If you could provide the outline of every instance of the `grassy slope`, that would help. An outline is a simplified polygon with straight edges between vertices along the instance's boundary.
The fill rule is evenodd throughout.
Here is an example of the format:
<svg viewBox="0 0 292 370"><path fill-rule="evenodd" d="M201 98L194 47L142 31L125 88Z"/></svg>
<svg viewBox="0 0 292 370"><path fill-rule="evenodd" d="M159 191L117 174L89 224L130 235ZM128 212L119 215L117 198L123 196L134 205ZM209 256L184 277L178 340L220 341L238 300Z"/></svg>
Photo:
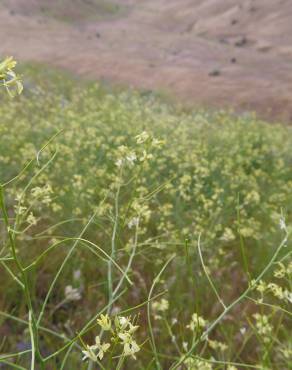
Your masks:
<svg viewBox="0 0 292 370"><path fill-rule="evenodd" d="M25 15L34 15L53 18L62 21L73 23L79 23L85 21L105 19L116 15L125 8L114 1L102 0L63 0L55 1L53 5L50 0L38 0L36 1L19 1L16 7L17 11L18 12ZM11 4L4 1L4 5L15 10Z"/></svg>
<svg viewBox="0 0 292 370"><path fill-rule="evenodd" d="M282 207L289 223L292 205L291 192L291 129L278 125L270 126L251 116L239 117L227 113L187 112L178 107L170 106L153 95L123 91L110 92L107 88L89 83L80 87L70 78L48 70L44 72L34 68L26 69L26 86L24 94L19 99L9 100L1 95L0 115L1 119L0 180L2 184L17 175L24 166L53 135L63 130L47 147L20 178L5 189L12 218L15 199L35 173L56 152L56 158L36 179L28 190L22 205L28 209L21 217L20 231L26 229L31 211L38 221L19 236L19 251L24 261L29 262L61 236L76 236L98 206L98 215L85 236L109 252L113 227L115 197L119 175L127 185L121 188L119 199L119 215L117 245L119 263L124 267L133 242L134 230L127 225L135 217L140 216L139 243L132 273L135 285L117 305L122 308L137 304L146 299L151 282L169 256L174 253L177 257L166 273L159 289L167 288L170 305L167 319L177 318L186 325L194 309L211 320L221 310L213 302L212 294L201 271L196 248L196 240L201 232L205 259L221 295L226 301L230 301L246 283L245 269L240 249L240 235L244 244L250 272L253 276L264 266L282 235L278 225ZM58 283L47 310L45 324L63 332L68 318L73 332L107 301L106 265L90 257L81 247L75 254ZM42 263L39 273L30 275L36 308L40 307L41 302L58 265L66 254L66 246L50 253L50 258ZM243 339L232 340L241 326L246 325L246 318L243 314L236 323L231 315L229 324L216 330L212 337L227 342L229 348L227 358L235 360ZM1 275L1 307L21 316L25 310L14 283L4 271ZM70 284L82 285L82 304L66 304L55 311L55 306L63 299L64 287ZM253 337L244 347L239 359L254 363L261 361L261 345ZM174 355L168 334L161 323L157 322L154 327L159 336L157 343L163 353ZM154 146L149 142L136 144L135 136L145 130L154 137L164 141L163 146ZM9 330L6 348L14 350L15 343L24 342L20 325L12 336ZM126 166L122 174L115 163L134 153L138 157L134 166ZM150 359L145 350L135 368L143 370ZM70 368L78 368L79 352L72 355ZM189 339L189 331L177 335L179 342ZM71 276L80 269L82 278L77 283ZM50 351L58 344L43 339ZM257 308L246 305L240 311L254 312ZM50 230L46 228L65 220L71 220ZM278 337L285 342L285 325ZM215 353L208 348L204 353L206 358ZM144 329L144 311L141 310L141 324ZM140 342L146 338L146 332L142 330ZM169 367L169 361L164 359L164 368ZM177 333L184 331L182 323ZM189 246L186 256L186 239Z"/></svg>

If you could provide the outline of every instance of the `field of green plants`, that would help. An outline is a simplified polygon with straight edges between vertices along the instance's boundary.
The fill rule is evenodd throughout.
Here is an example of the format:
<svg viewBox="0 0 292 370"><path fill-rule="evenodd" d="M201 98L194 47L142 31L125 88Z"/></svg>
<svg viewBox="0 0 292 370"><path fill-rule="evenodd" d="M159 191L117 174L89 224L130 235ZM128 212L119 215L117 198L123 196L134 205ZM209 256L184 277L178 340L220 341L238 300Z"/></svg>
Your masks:
<svg viewBox="0 0 292 370"><path fill-rule="evenodd" d="M51 370L100 369L165 370L254 369L289 370L292 365L291 320L291 277L292 271L290 235L292 216L292 142L291 127L262 122L250 113L241 116L224 112L194 111L168 103L153 93L129 91L81 81L46 67L27 66L23 71L24 89L21 95L11 98L2 87L0 98L0 339L0 369L45 369Z"/></svg>

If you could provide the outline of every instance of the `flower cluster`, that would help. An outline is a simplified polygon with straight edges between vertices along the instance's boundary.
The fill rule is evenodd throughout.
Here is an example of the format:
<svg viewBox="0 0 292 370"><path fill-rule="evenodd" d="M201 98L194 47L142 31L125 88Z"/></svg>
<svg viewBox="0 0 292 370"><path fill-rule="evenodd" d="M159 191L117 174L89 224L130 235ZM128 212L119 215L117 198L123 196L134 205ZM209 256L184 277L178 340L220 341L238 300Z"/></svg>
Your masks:
<svg viewBox="0 0 292 370"><path fill-rule="evenodd" d="M226 351L228 348L228 346L224 343L220 342L216 340L210 340L209 338L208 342L209 346L214 350L218 350L222 352Z"/></svg>
<svg viewBox="0 0 292 370"><path fill-rule="evenodd" d="M84 356L83 360L89 359L97 363L97 359L102 360L105 354L112 345L113 348L117 347L122 346L122 352L117 355L124 357L130 356L134 359L136 359L136 353L140 351L140 347L134 339L134 335L137 330L140 326L134 325L131 321L131 317L117 316L113 320L107 315L101 314L99 319L97 319L97 323L101 328L103 332L107 332L109 335L109 342L107 343L101 341L102 334L101 334L95 338L95 344L91 345L86 345L86 348L82 351Z"/></svg>
<svg viewBox="0 0 292 370"><path fill-rule="evenodd" d="M113 286L119 287L119 279L125 284L126 278L115 269L118 265L134 281L133 290L125 292L122 299L126 307L143 302L153 277L158 275L166 261L175 253L176 257L158 280L168 292L169 300L159 299L151 304L155 319L152 324L157 348L162 348L161 367L167 369L175 350L179 356L190 349L194 340L198 340L197 350L206 359L188 358L188 368L226 368L227 364L212 365L210 356L238 358L238 348L242 348L242 356L256 364L269 357L260 351L260 343L250 355L248 347L255 337L275 336L275 346L269 346L271 366L277 367L278 356L281 368L287 368L289 348L285 313L291 300L291 265L281 255L281 262L276 264L271 281L267 273L255 287L247 304L263 305L262 317L234 320L235 309L227 315L223 325L216 325L215 338L224 338L224 343L201 337L222 308L210 300L210 291L206 286L206 277L200 267L196 245L198 235L202 233L202 252L208 273L224 302L230 302L246 281L239 245L245 248L251 276L256 276L279 240L290 231L292 195L291 150L291 128L278 125L268 125L251 116L239 117L224 112L188 111L164 104L159 100L132 92L109 93L99 85L91 85L84 89L59 76L54 80L50 73L50 84L33 83L21 99L4 98L0 108L2 123L0 127L0 183L6 183L5 196L11 228L23 266L34 266L36 273L28 274L35 289L36 308L48 289L47 280L54 281L57 266L70 257L50 298L44 313L53 312L55 321L71 333L80 323L80 317L90 317L98 301L102 306L107 300L107 258L95 248L99 247L117 263L113 269ZM106 362L110 358L134 357L139 349L137 327L132 319L118 316L114 319L106 315L99 318L100 333L91 344L84 345L84 358ZM14 312L23 312L23 307L11 285L20 279L12 264L5 233L1 233L1 283L4 307L14 307ZM75 241L77 248L68 254L69 240L63 243L61 239L81 235L83 240ZM146 351L137 358L137 368L152 360L153 354ZM84 270L81 283L69 280L72 271ZM60 297L64 297L70 318L62 314L63 306L58 304ZM77 366L70 354L68 368ZM283 312L282 325L278 323L279 309ZM237 333L235 338L228 339L227 333ZM11 60L5 66L13 69L15 65ZM57 349L50 339L52 352ZM101 280L96 285L96 272ZM261 297L253 302L253 294Z"/></svg>
<svg viewBox="0 0 292 370"><path fill-rule="evenodd" d="M265 343L269 343L271 341L271 337L273 329L273 327L270 322L268 315L262 314L257 313L253 315L255 322L256 328L258 333Z"/></svg>
<svg viewBox="0 0 292 370"><path fill-rule="evenodd" d="M0 86L3 85L6 89L10 96L14 96L15 93L20 94L22 93L23 87L20 77L15 74L14 70L17 63L13 58L14 57L9 57L5 59L3 60L5 61L0 62Z"/></svg>
<svg viewBox="0 0 292 370"><path fill-rule="evenodd" d="M196 313L193 313L192 316L190 323L187 326L187 328L191 330L192 332L196 332L200 331L205 328L206 328L207 324L207 322L204 318L200 316Z"/></svg>
<svg viewBox="0 0 292 370"><path fill-rule="evenodd" d="M152 303L152 309L154 314L154 318L157 320L161 319L161 313L162 313L166 312L169 308L169 301L164 298L163 297L160 301L156 301Z"/></svg>
<svg viewBox="0 0 292 370"><path fill-rule="evenodd" d="M263 301L265 295L269 293L273 295L276 298L284 303L291 304L292 302L292 293L290 288L290 284L292 272L292 264L290 261L286 266L283 262L278 262L273 274L277 281L275 282L265 282L264 280L260 280L256 285L252 280L251 284L254 289L259 292L261 296L260 300Z"/></svg>
<svg viewBox="0 0 292 370"><path fill-rule="evenodd" d="M189 357L184 361L184 365L185 365L187 370L212 370L212 368L213 368L211 363L203 359L198 359L190 357Z"/></svg>

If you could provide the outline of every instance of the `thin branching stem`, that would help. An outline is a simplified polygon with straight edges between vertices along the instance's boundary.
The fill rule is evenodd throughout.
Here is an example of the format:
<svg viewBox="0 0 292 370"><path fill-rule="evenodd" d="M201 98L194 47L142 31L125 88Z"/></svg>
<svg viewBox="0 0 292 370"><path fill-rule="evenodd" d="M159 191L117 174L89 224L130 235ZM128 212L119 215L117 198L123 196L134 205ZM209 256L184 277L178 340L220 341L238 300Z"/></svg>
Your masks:
<svg viewBox="0 0 292 370"><path fill-rule="evenodd" d="M148 297L147 310L147 314L148 324L150 335L150 341L152 349L154 354L155 360L156 369L159 370L161 369L161 365L159 359L157 355L157 351L155 341L155 339L152 326L151 315L151 308L150 303L152 294L157 283L158 283L161 276L169 264L175 257L176 256L171 256L166 262L163 266L158 274L153 281L152 285L149 291Z"/></svg>
<svg viewBox="0 0 292 370"><path fill-rule="evenodd" d="M203 270L209 283L215 294L218 300L225 310L226 308L226 306L220 296L210 276L204 263L200 243L201 238L201 234L199 234L197 246L198 248L199 257L203 268Z"/></svg>
<svg viewBox="0 0 292 370"><path fill-rule="evenodd" d="M92 215L88 221L79 235L79 237L75 239L75 241L73 245L70 249L62 263L53 280L50 286L44 301L38 318L37 323L39 325L41 321L48 301L55 285L64 268L74 251L78 244L79 239L81 239L84 234L96 216L96 215L98 211L97 209Z"/></svg>
<svg viewBox="0 0 292 370"><path fill-rule="evenodd" d="M27 275L25 271L22 266L21 262L18 257L16 250L16 245L14 236L9 224L7 209L5 203L3 189L0 185L0 208L3 214L4 222L7 232L11 249L11 253L15 263L17 269L21 277L21 282L24 287L24 293L27 307L30 314L30 321L33 345L33 349L42 369L44 369L44 363L39 349L38 334L38 325L35 318L34 313L32 302L30 294L29 285Z"/></svg>
<svg viewBox="0 0 292 370"><path fill-rule="evenodd" d="M284 238L276 250L269 262L259 275L253 280L253 284L248 286L245 291L226 308L213 322L205 331L198 340L194 342L188 352L183 355L177 362L172 365L171 370L178 369L179 366L184 363L185 360L192 355L192 354L199 342L206 339L211 331L215 328L230 311L243 300L244 300L249 293L253 288L267 272L276 260L280 252L285 245L288 239L288 234L286 234Z"/></svg>
<svg viewBox="0 0 292 370"><path fill-rule="evenodd" d="M118 184L116 193L115 198L115 209L114 222L112 235L111 240L111 258L108 262L108 288L109 302L110 304L113 298L113 278L112 265L112 261L115 261L116 255L116 236L118 227L119 215L119 197L121 186L122 185ZM109 310L112 309L110 305Z"/></svg>

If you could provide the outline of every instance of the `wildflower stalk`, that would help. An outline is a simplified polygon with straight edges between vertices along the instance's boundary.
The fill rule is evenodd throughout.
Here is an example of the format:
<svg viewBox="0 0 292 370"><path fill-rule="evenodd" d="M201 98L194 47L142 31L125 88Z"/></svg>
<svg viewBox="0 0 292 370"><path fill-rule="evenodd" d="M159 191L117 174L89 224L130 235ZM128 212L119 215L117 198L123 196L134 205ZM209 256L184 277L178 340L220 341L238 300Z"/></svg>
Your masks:
<svg viewBox="0 0 292 370"><path fill-rule="evenodd" d="M19 179L22 175L29 167L33 162L34 162L35 158L31 158L22 169L16 176L4 183L2 183L3 188L9 185L13 182ZM61 129L48 140L41 148L38 152L37 151L36 158L37 164L39 164L39 159L40 155L43 151L59 134L65 130ZM50 158L49 163L45 164L45 166L51 162L54 158L57 153L55 151L55 153L51 159ZM32 179L32 180L40 174L39 171ZM44 168L42 167L41 171L43 171ZM25 188L24 193L26 190ZM30 185L31 184L27 185L30 186Z"/></svg>
<svg viewBox="0 0 292 370"><path fill-rule="evenodd" d="M10 359L16 357L18 357L22 355L31 353L31 349L27 350L14 353L6 354L1 355L0 358L0 362L2 362L4 360Z"/></svg>
<svg viewBox="0 0 292 370"><path fill-rule="evenodd" d="M27 184L20 195L18 202L17 208L20 207L21 204L23 200L25 194L36 178L53 162L57 154L57 151L55 151L53 155L51 157L39 170L36 174L32 176L32 177ZM21 215L17 214L15 220L13 228L15 230L17 230L20 223L20 216Z"/></svg>
<svg viewBox="0 0 292 370"><path fill-rule="evenodd" d="M38 330L41 331L48 333L54 336L67 342L71 340L63 333L59 333L46 327L40 326L38 326ZM2 316L9 319L25 325L29 326L29 321L24 320L14 316L2 311L0 311L0 316Z"/></svg>
<svg viewBox="0 0 292 370"><path fill-rule="evenodd" d="M157 352L154 335L151 321L150 306L151 297L155 287L159 280L162 274L171 261L175 258L175 256L171 256L166 262L163 266L158 274L153 281L153 282L148 295L147 312L148 325L150 333L150 341L153 352L154 353L156 368L158 370L162 369Z"/></svg>
<svg viewBox="0 0 292 370"><path fill-rule="evenodd" d="M246 297L253 288L262 278L270 268L276 260L276 259L283 247L286 243L288 239L288 233L287 233L267 265L257 277L257 278L253 280L253 285L250 284L243 293L228 306L224 310L210 326L205 331L198 340L193 343L189 351L176 362L170 369L173 370L177 369L192 353L200 341L207 338L208 334L216 327L229 312Z"/></svg>
<svg viewBox="0 0 292 370"><path fill-rule="evenodd" d="M176 339L175 335L174 335L170 325L169 324L164 314L163 316L163 320L167 329L169 335L176 349L176 350L181 357L181 352Z"/></svg>
<svg viewBox="0 0 292 370"><path fill-rule="evenodd" d="M14 280L19 284L22 289L24 289L24 285L18 278L11 270L4 261L1 261L1 263L2 265L13 279Z"/></svg>
<svg viewBox="0 0 292 370"><path fill-rule="evenodd" d="M63 358L62 362L60 366L60 370L64 370L65 368L66 363L72 349L75 343L72 343L69 347L66 353Z"/></svg>
<svg viewBox="0 0 292 370"><path fill-rule="evenodd" d="M240 243L240 247L241 255L243 263L244 270L248 278L249 283L251 280L250 272L249 271L247 257L246 255L244 242L240 228L241 221L240 214L239 204L240 204L239 194L238 193L237 202L237 218L238 228L237 230L239 235Z"/></svg>
<svg viewBox="0 0 292 370"><path fill-rule="evenodd" d="M1 363L8 365L11 368L21 370L27 370L27 369L19 365L17 365L11 362L3 360L1 360Z"/></svg>
<svg viewBox="0 0 292 370"><path fill-rule="evenodd" d="M20 274L21 278L20 280L24 288L24 292L27 308L29 312L30 318L30 322L31 340L34 354L32 356L36 356L39 362L42 370L44 368L44 364L43 359L40 353L39 347L38 336L38 326L35 318L29 289L29 285L27 275L17 255L16 249L15 238L9 224L9 220L4 198L3 189L0 185L0 209L2 210L4 222L8 235L11 251L12 256L16 266Z"/></svg>
<svg viewBox="0 0 292 370"><path fill-rule="evenodd" d="M121 356L117 365L117 366L116 370L121 370L124 362L125 358L124 356Z"/></svg>
<svg viewBox="0 0 292 370"><path fill-rule="evenodd" d="M117 294L123 283L131 267L132 263L133 260L136 253L137 246L138 242L138 236L139 224L139 220L136 225L135 232L134 243L130 257L126 268L122 277L119 281L116 287L113 292L113 298Z"/></svg>
<svg viewBox="0 0 292 370"><path fill-rule="evenodd" d="M260 301L252 298L253 297L247 296L246 297L247 299L253 302L257 305L259 305L269 307L277 311L281 311L287 315L292 316L292 312L289 311L280 306L267 303L263 302Z"/></svg>
<svg viewBox="0 0 292 370"><path fill-rule="evenodd" d="M216 360L212 358L213 359L204 359L199 356L195 356L195 358L202 360L203 360L208 363L220 365L227 365L239 367L244 368L261 370L265 370L265 368L261 366L257 365L248 364L239 362L225 361Z"/></svg>
<svg viewBox="0 0 292 370"><path fill-rule="evenodd" d="M95 248L109 260L111 260L113 265L118 269L124 278L126 278L130 285L132 282L125 271L107 254L104 250L94 243L88 240L81 237L69 237L58 241L45 250L43 253L30 264L24 268L24 270L28 270L33 267L40 263L43 259L50 251L54 250L57 246L65 243L69 241L75 241L75 243L79 241L86 245L87 245L91 246Z"/></svg>
<svg viewBox="0 0 292 370"><path fill-rule="evenodd" d="M108 309L108 304L100 310L97 314L95 314L93 318L89 320L79 332L76 336L69 341L62 347L52 354L43 359L46 362L55 357L61 353L73 344L77 344L75 342L81 338L79 337L85 334L94 328L97 324L95 323L98 316L104 312ZM122 291L114 300L115 301L119 299L125 292L126 291ZM94 322L95 324L93 325Z"/></svg>
<svg viewBox="0 0 292 370"><path fill-rule="evenodd" d="M200 245L201 233L200 233L198 238L198 242L197 244L199 256L203 269L208 281L214 292L221 305L222 305L225 310L226 308L226 306L220 296L215 286L210 277L206 267L204 263L204 262L202 254Z"/></svg>
<svg viewBox="0 0 292 370"><path fill-rule="evenodd" d="M29 329L31 340L31 350L32 348L31 355L31 370L34 370L35 368L35 345L34 334L32 324L32 313L33 312L29 311Z"/></svg>
<svg viewBox="0 0 292 370"><path fill-rule="evenodd" d="M116 236L118 227L119 211L119 197L121 185L119 184L116 192L115 199L115 212L113 230L111 240L111 260L108 261L108 288L109 302L110 306L109 307L109 312L111 309L111 304L113 297L113 279L112 264L112 260L115 260L116 254Z"/></svg>
<svg viewBox="0 0 292 370"><path fill-rule="evenodd" d="M63 261L50 286L42 306L41 311L38 318L37 323L39 325L41 321L48 301L51 293L55 285L65 266L68 261L73 253L78 244L79 239L82 238L82 237L94 219L98 211L97 209L92 215L76 240Z"/></svg>
<svg viewBox="0 0 292 370"><path fill-rule="evenodd" d="M4 183L1 184L3 188L9 185L13 182L19 179L22 175L29 167L34 161L34 159L32 159L27 162L27 163L22 169L16 176L9 180Z"/></svg>

